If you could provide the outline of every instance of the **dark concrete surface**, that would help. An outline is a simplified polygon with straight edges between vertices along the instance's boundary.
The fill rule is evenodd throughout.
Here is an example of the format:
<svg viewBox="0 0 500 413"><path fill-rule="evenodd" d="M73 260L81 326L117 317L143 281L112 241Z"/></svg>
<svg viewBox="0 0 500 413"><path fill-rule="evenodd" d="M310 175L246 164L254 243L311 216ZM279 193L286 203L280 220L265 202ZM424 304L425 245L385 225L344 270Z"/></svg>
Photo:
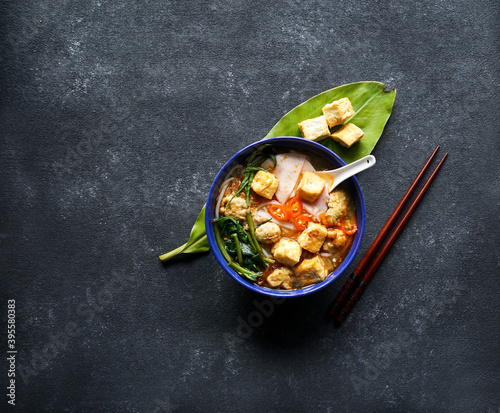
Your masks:
<svg viewBox="0 0 500 413"><path fill-rule="evenodd" d="M47 412L500 412L499 179L499 2L491 1L352 2L270 1L119 1L19 0L1 2L1 124L0 209L2 351L7 357L7 299L16 302L16 407L7 404L8 362L1 368L2 397L0 411ZM185 242L217 171L234 152L264 136L283 114L310 97L334 86L361 80L378 80L398 89L393 114L375 151L377 166L359 176L367 207L367 230L354 268L435 146L450 154L443 168L348 321L337 331L325 318L325 311L345 280L346 275L314 295L271 306L263 297L250 292L225 275L211 253L184 257L163 266L157 256Z"/></svg>

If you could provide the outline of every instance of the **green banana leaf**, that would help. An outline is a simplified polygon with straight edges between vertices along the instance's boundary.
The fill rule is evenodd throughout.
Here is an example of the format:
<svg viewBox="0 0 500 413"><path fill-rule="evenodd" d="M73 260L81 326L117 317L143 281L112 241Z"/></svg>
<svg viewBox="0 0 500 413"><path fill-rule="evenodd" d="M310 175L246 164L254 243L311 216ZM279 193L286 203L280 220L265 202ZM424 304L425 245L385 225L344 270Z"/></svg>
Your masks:
<svg viewBox="0 0 500 413"><path fill-rule="evenodd" d="M365 134L361 140L350 148L345 147L329 138L323 139L320 143L332 150L348 164L370 154L378 141L391 114L397 90L385 91L386 87L383 83L371 81L347 84L331 89L313 97L293 109L285 115L281 119L264 138L283 136L301 136L298 123L311 118L321 116L323 106L346 96L351 102L356 113L346 120L344 124L351 122L362 129Z"/></svg>
<svg viewBox="0 0 500 413"><path fill-rule="evenodd" d="M301 136L298 123L321 115L323 106L336 100L346 97L350 100L355 111L354 115L347 119L344 123L353 123L364 131L364 137L350 148L346 148L329 138L323 140L319 142L333 151L348 164L371 153L379 139L391 114L397 90L386 91L386 87L383 83L370 81L347 84L331 89L313 97L293 109L284 116L280 120L264 138L283 136ZM187 243L159 257L162 261L166 261L178 254L183 253L205 252L210 249L207 238L204 222L205 210L204 206L195 223ZM333 131L342 126L340 125L331 131Z"/></svg>
<svg viewBox="0 0 500 413"><path fill-rule="evenodd" d="M160 256L160 260L164 262L168 260L181 253L192 253L209 251L210 249L208 238L206 234L206 230L204 222L205 220L205 205L204 205L196 220L191 232L188 242L173 250Z"/></svg>

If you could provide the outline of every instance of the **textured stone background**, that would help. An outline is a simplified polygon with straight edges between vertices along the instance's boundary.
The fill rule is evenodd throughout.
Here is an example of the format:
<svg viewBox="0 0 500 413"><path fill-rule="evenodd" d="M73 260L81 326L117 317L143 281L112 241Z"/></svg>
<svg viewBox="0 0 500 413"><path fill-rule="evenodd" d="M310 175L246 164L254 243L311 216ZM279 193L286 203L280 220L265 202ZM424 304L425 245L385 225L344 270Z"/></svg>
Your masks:
<svg viewBox="0 0 500 413"><path fill-rule="evenodd" d="M1 118L0 215L2 330L6 327L6 299L16 299L18 360L17 403L15 411L98 412L500 412L499 198L499 5L497 1L415 1L389 5L376 1L192 1L18 0L1 2ZM235 151L264 136L286 111L323 90L358 80L378 80L398 89L394 112L375 151L377 166L359 177L367 207L367 226L357 263L437 143L451 155L351 317L336 331L324 317L327 307L344 282L344 276L315 295L278 304L258 324L257 307L267 304L264 297L249 292L226 275L210 253L185 257L162 267L157 256L184 243L218 170ZM256 327L243 333L242 320L250 321ZM0 382L7 386L6 368ZM2 412L9 407L2 395Z"/></svg>

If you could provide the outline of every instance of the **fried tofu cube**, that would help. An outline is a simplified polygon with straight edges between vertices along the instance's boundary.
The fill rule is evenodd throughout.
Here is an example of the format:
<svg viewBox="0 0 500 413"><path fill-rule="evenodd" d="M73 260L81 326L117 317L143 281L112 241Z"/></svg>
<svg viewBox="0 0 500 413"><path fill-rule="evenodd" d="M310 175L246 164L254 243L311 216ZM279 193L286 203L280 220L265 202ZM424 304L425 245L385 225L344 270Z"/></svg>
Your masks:
<svg viewBox="0 0 500 413"><path fill-rule="evenodd" d="M304 249L312 253L318 253L320 250L326 238L327 234L327 229L323 225L312 222L309 222L307 228L299 235L298 240L299 245Z"/></svg>
<svg viewBox="0 0 500 413"><path fill-rule="evenodd" d="M337 125L343 124L350 116L354 115L355 112L349 99L346 97L326 105L322 108L323 114L326 120L329 127L331 128Z"/></svg>
<svg viewBox="0 0 500 413"><path fill-rule="evenodd" d="M281 286L282 288L287 290L292 288L291 277L293 273L292 269L284 267L282 268L278 268L273 271L267 278L268 284L272 287L277 287Z"/></svg>
<svg viewBox="0 0 500 413"><path fill-rule="evenodd" d="M287 266L293 266L299 262L302 253L302 249L298 242L283 238L282 238L273 246L272 251L275 260Z"/></svg>
<svg viewBox="0 0 500 413"><path fill-rule="evenodd" d="M297 196L302 199L309 202L315 202L316 200L322 192L324 188L326 181L314 173L307 171L303 175L299 184L297 188Z"/></svg>
<svg viewBox="0 0 500 413"><path fill-rule="evenodd" d="M255 235L257 240L262 243L269 244L277 242L281 237L281 230L280 226L275 223L271 222L267 222L255 228Z"/></svg>
<svg viewBox="0 0 500 413"><path fill-rule="evenodd" d="M346 147L351 147L355 143L359 141L364 135L364 131L352 123L348 123L332 134L331 137L342 145Z"/></svg>
<svg viewBox="0 0 500 413"><path fill-rule="evenodd" d="M313 140L313 141L328 137L330 136L330 133L327 122L324 116L320 116L315 118L309 119L303 121L298 124L300 130L303 138L309 140Z"/></svg>
<svg viewBox="0 0 500 413"><path fill-rule="evenodd" d="M295 269L295 275L300 282L304 285L312 284L323 281L327 276L328 272L320 256L316 255L315 257L308 259L303 260Z"/></svg>
<svg viewBox="0 0 500 413"><path fill-rule="evenodd" d="M279 182L275 175L270 172L259 170L255 176L251 184L251 188L259 195L263 197L268 199L272 199L278 187Z"/></svg>

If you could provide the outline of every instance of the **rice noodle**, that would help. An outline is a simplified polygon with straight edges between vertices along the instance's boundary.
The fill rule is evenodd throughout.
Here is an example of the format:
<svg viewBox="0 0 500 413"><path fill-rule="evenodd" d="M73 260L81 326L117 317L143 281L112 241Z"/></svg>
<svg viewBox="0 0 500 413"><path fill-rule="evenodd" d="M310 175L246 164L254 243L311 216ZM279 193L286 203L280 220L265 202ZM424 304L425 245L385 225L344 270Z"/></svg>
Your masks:
<svg viewBox="0 0 500 413"><path fill-rule="evenodd" d="M296 230L296 227L292 224L288 224L281 221L275 220L273 217L272 221L279 225L281 227L285 228L289 230Z"/></svg>
<svg viewBox="0 0 500 413"><path fill-rule="evenodd" d="M270 252L267 251L267 248L262 246L262 248L261 248L263 253L266 258L270 258L271 256Z"/></svg>
<svg viewBox="0 0 500 413"><path fill-rule="evenodd" d="M312 215L314 215L314 213L315 207L309 205L305 203L303 203L303 209Z"/></svg>
<svg viewBox="0 0 500 413"><path fill-rule="evenodd" d="M223 182L223 184L217 200L217 203L215 211L215 215L216 219L219 219L220 213L219 214L221 204L224 197L224 195L228 185L233 181L237 180L237 179L233 177L234 178L230 178Z"/></svg>
<svg viewBox="0 0 500 413"><path fill-rule="evenodd" d="M263 220L273 219L271 215L266 211L262 210L259 210L254 214L259 217L263 217L265 219Z"/></svg>
<svg viewBox="0 0 500 413"><path fill-rule="evenodd" d="M318 221L320 221L320 217L319 216L320 214L325 212L326 210L319 209L315 211L316 207L312 207L304 203L303 204L303 209Z"/></svg>
<svg viewBox="0 0 500 413"><path fill-rule="evenodd" d="M259 209L259 210L268 206L272 204L283 205L281 204L277 201L276 200L272 200L267 202L261 204L260 203L258 207Z"/></svg>

